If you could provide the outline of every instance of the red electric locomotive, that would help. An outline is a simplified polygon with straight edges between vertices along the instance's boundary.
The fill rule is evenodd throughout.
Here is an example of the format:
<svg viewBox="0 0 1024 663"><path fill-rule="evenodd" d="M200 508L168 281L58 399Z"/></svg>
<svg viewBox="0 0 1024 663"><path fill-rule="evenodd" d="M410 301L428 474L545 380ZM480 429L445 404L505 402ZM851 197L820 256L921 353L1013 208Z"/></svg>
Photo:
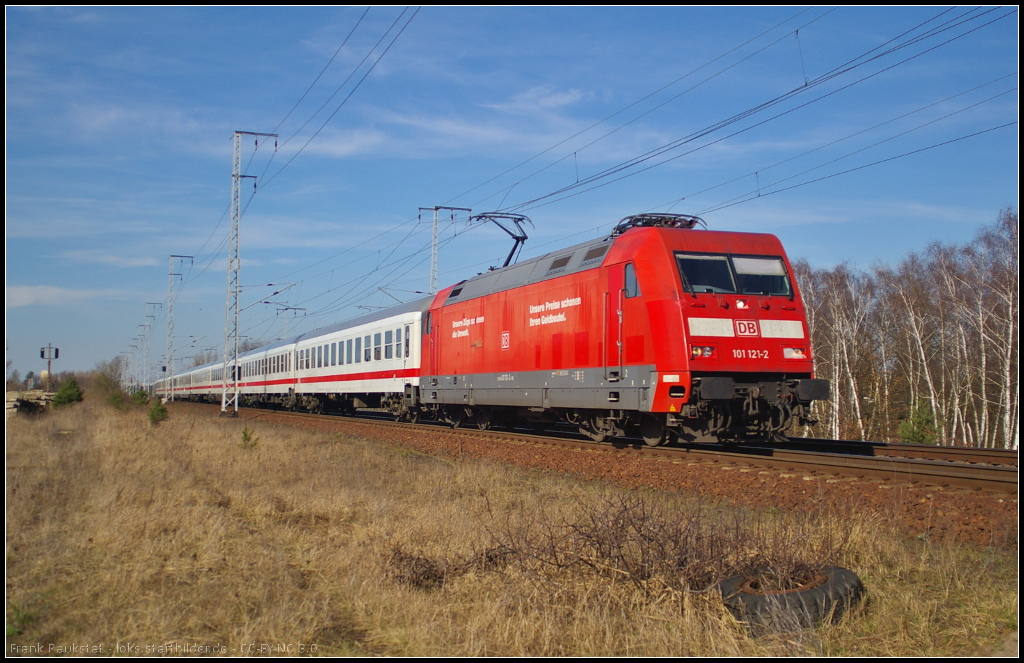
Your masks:
<svg viewBox="0 0 1024 663"><path fill-rule="evenodd" d="M349 413L359 409L384 409L405 420L440 419L454 426L529 423L539 428L558 421L570 422L595 440L622 435L635 426L648 444L659 445L670 439L726 441L780 437L794 421L808 422L811 402L830 398L828 381L814 379L811 348L803 306L782 246L773 235L695 230L696 216L649 214L624 218L611 235L513 265L492 270L423 299L252 350L241 356L235 373L242 404ZM222 361L181 372L155 385L160 395L216 402L224 389ZM511 215L483 215L499 223Z"/></svg>
<svg viewBox="0 0 1024 663"><path fill-rule="evenodd" d="M738 441L782 435L794 421L808 423L812 401L829 399L829 382L814 378L810 340L802 302L781 244L773 235L695 230L696 216L648 214L625 218L610 236L477 276L440 292L428 309L422 327L423 338L419 385L406 388L404 411L432 415L454 425L473 423L480 426L526 420L540 426L559 420L577 425L596 441L621 434L636 425L648 445L660 445L668 439Z"/></svg>

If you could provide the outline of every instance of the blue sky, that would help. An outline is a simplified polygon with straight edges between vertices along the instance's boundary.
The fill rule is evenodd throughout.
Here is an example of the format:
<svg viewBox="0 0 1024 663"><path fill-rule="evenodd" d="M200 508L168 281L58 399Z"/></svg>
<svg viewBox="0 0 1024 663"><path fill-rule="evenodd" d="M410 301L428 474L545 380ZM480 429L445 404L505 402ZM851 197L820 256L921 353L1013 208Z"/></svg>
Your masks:
<svg viewBox="0 0 1024 663"><path fill-rule="evenodd" d="M149 302L166 303L170 254L196 256L176 269L175 357L223 346L226 253L233 131L279 133L278 144L243 142L244 173L257 178L244 180L242 233L243 335L268 340L310 330L415 296L429 287L430 223L417 223L418 208L440 205L526 213L534 222L523 257L603 235L623 216L650 210L700 214L711 229L775 233L795 258L823 267L849 261L862 267L898 259L935 241L964 242L1018 201L1018 15L1014 8L447 8L341 8L7 8L6 13L6 339L9 370L42 370L38 349L50 343L62 349L54 370L87 370L137 345ZM502 263L511 241L495 227L467 224L463 214L441 225L440 288ZM151 362L160 365L166 346L166 310L152 306Z"/></svg>

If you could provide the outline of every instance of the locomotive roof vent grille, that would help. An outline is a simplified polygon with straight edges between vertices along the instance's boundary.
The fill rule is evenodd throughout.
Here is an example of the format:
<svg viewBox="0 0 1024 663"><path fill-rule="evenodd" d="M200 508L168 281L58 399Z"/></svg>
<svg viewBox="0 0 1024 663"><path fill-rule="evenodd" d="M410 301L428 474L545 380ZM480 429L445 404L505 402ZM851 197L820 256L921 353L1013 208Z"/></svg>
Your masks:
<svg viewBox="0 0 1024 663"><path fill-rule="evenodd" d="M686 229L692 229L698 224L706 228L706 223L699 217L690 215L659 213L651 213L630 216L623 219L618 223L610 236L612 238L617 237L633 227L652 227Z"/></svg>
<svg viewBox="0 0 1024 663"><path fill-rule="evenodd" d="M605 255L610 245L608 244L603 244L603 245L592 248L585 254L583 259L581 262L581 266L588 265L598 261Z"/></svg>
<svg viewBox="0 0 1024 663"><path fill-rule="evenodd" d="M561 257L553 261L547 273L550 274L562 271L564 271L566 266L568 265L571 259L572 255L571 253L570 255Z"/></svg>

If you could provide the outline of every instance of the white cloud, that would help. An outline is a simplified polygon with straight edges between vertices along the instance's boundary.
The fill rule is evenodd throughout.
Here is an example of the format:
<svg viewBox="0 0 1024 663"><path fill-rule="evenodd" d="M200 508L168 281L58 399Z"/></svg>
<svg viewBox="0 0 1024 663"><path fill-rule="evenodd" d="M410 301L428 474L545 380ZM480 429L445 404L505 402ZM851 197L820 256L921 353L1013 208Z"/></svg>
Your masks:
<svg viewBox="0 0 1024 663"><path fill-rule="evenodd" d="M351 131L326 135L322 134L316 137L303 152L310 154L317 154L335 157L342 157L373 152L373 148L385 142L386 138L383 133L372 129L368 130ZM297 139L290 147L298 149L310 138L302 137Z"/></svg>
<svg viewBox="0 0 1024 663"><path fill-rule="evenodd" d="M50 286L8 286L6 290L5 308L13 308L36 305L49 306L59 306L76 303L89 299L104 297L114 297L122 295L121 291L111 290L72 290Z"/></svg>
<svg viewBox="0 0 1024 663"><path fill-rule="evenodd" d="M148 257L127 257L105 253L98 251L80 250L78 251L70 251L63 254L64 258L80 262L103 264L115 267L135 267L154 266L160 264L156 258Z"/></svg>
<svg viewBox="0 0 1024 663"><path fill-rule="evenodd" d="M574 89L559 91L552 90L550 86L538 86L514 96L511 101L497 104L485 104L484 107L518 115L533 116L540 114L550 115L551 111L569 106L581 101L588 101L593 98L594 94Z"/></svg>

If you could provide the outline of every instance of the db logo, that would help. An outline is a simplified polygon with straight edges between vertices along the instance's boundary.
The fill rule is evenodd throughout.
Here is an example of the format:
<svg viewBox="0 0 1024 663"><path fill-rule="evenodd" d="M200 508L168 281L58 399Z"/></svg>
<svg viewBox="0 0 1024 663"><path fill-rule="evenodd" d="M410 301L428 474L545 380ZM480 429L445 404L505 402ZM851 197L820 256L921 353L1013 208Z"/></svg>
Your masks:
<svg viewBox="0 0 1024 663"><path fill-rule="evenodd" d="M737 336L759 336L758 326L756 320L734 320Z"/></svg>
<svg viewBox="0 0 1024 663"><path fill-rule="evenodd" d="M510 332L504 331L501 335L501 348L504 350L509 349L510 345Z"/></svg>

